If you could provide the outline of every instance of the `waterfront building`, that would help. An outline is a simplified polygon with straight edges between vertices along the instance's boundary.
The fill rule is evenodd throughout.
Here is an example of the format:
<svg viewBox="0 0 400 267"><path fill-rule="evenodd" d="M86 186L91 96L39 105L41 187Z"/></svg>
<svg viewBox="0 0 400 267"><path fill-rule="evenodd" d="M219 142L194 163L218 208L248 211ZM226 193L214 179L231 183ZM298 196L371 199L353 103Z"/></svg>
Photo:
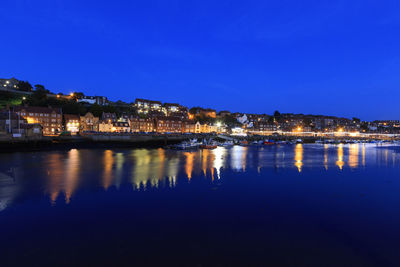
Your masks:
<svg viewBox="0 0 400 267"><path fill-rule="evenodd" d="M184 129L184 133L196 133L196 126L198 122L194 123L196 122L189 120L185 120L187 121L184 121L183 125Z"/></svg>
<svg viewBox="0 0 400 267"><path fill-rule="evenodd" d="M111 132L127 133L131 131L131 129L128 122L122 121L116 121L118 122L113 122L112 125Z"/></svg>
<svg viewBox="0 0 400 267"><path fill-rule="evenodd" d="M39 124L38 123L30 124L26 123L21 125L21 134L24 134L26 138L27 137L39 137L43 135L43 127Z"/></svg>
<svg viewBox="0 0 400 267"><path fill-rule="evenodd" d="M265 121L261 121L257 122L254 122L253 127L246 130L249 132L249 133L261 135L270 135L276 132L277 131L277 127L274 123L270 123Z"/></svg>
<svg viewBox="0 0 400 267"><path fill-rule="evenodd" d="M231 129L231 135L238 136L247 136L246 130L240 127L235 127Z"/></svg>
<svg viewBox="0 0 400 267"><path fill-rule="evenodd" d="M54 135L60 133L62 130L62 112L61 108L44 107L24 106L17 106L13 108L16 113L27 120L28 123L39 123L43 128L43 135Z"/></svg>
<svg viewBox="0 0 400 267"><path fill-rule="evenodd" d="M99 118L94 116L90 111L83 116L80 116L80 130L84 132L85 131L99 131Z"/></svg>
<svg viewBox="0 0 400 267"><path fill-rule="evenodd" d="M4 112L0 112L0 135L5 134L19 134L19 137L24 136L26 137L41 136L43 135L43 128L40 124L36 123L30 123L32 124L27 123L27 120L18 115L16 112L6 111L2 111Z"/></svg>
<svg viewBox="0 0 400 267"><path fill-rule="evenodd" d="M157 117L153 120L155 120L155 126L156 132L161 133L182 133L183 131L183 122L180 118L172 117Z"/></svg>
<svg viewBox="0 0 400 267"><path fill-rule="evenodd" d="M97 131L102 132L112 132L113 124L113 122L109 119L107 120L101 120L99 123L99 130Z"/></svg>
<svg viewBox="0 0 400 267"><path fill-rule="evenodd" d="M216 133L217 131L217 126L213 125L214 124L208 123L200 124L198 121L196 124L196 133Z"/></svg>
<svg viewBox="0 0 400 267"><path fill-rule="evenodd" d="M64 120L65 130L69 132L73 135L76 135L80 130L80 117L79 115L71 114L64 114Z"/></svg>
<svg viewBox="0 0 400 267"><path fill-rule="evenodd" d="M15 112L7 111L3 111L1 112L0 113L0 134L15 133L19 133L22 125L27 124L27 120L22 117Z"/></svg>
<svg viewBox="0 0 400 267"><path fill-rule="evenodd" d="M152 132L155 130L154 127L154 120L150 118L145 118L135 117L131 117L130 120L131 131L134 132Z"/></svg>

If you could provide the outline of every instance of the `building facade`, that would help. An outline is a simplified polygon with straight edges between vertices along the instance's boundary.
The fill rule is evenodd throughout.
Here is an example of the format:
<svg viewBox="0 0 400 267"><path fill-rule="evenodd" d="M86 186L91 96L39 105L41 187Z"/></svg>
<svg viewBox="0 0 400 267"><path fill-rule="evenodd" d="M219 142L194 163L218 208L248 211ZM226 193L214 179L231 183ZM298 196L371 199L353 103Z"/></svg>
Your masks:
<svg viewBox="0 0 400 267"><path fill-rule="evenodd" d="M154 127L154 120L150 118L144 118L136 117L132 117L133 118L130 118L131 125L130 123L132 133L133 132L152 132L155 130Z"/></svg>
<svg viewBox="0 0 400 267"><path fill-rule="evenodd" d="M62 130L62 112L60 108L43 107L23 106L14 107L14 111L22 117L26 119L28 123L36 123L40 124L43 128L43 135L54 135L59 134Z"/></svg>
<svg viewBox="0 0 400 267"><path fill-rule="evenodd" d="M162 105L163 104L159 101L157 101L142 99L135 99L135 104L134 104L137 109L137 112L140 114L147 114L153 112L163 112Z"/></svg>
<svg viewBox="0 0 400 267"><path fill-rule="evenodd" d="M69 132L73 135L76 135L80 130L80 117L79 115L71 114L64 114L64 129Z"/></svg>
<svg viewBox="0 0 400 267"><path fill-rule="evenodd" d="M112 132L113 124L114 123L110 120L101 120L99 123L99 130L97 131L102 132Z"/></svg>
<svg viewBox="0 0 400 267"><path fill-rule="evenodd" d="M182 133L183 131L183 122L182 120L178 118L168 117L158 117L156 118L155 119L155 128L156 132L161 133Z"/></svg>
<svg viewBox="0 0 400 267"><path fill-rule="evenodd" d="M131 129L128 122L119 121L112 123L112 127L111 131L114 132L123 133L127 133L131 131Z"/></svg>
<svg viewBox="0 0 400 267"><path fill-rule="evenodd" d="M83 116L80 116L80 130L84 132L85 131L95 131L95 132L99 131L99 118L94 116L90 111Z"/></svg>

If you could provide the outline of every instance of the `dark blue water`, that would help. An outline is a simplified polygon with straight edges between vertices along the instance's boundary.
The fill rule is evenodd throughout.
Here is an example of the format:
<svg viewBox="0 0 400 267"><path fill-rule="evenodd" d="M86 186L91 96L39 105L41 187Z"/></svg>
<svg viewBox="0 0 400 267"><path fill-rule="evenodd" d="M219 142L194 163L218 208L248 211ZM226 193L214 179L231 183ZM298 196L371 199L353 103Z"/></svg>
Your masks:
<svg viewBox="0 0 400 267"><path fill-rule="evenodd" d="M158 149L86 150L0 154L0 266L187 266L400 266L400 156L394 148L371 145L353 144L349 145L292 145L261 147L238 147L187 152Z"/></svg>

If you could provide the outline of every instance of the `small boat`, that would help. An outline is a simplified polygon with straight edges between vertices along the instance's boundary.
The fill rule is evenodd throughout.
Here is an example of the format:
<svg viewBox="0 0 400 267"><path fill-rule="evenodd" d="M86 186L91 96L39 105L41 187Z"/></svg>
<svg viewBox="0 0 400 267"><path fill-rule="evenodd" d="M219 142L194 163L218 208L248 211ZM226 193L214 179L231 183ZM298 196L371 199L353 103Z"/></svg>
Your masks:
<svg viewBox="0 0 400 267"><path fill-rule="evenodd" d="M232 147L234 145L233 141L225 141L224 143L220 143L219 146L226 147Z"/></svg>
<svg viewBox="0 0 400 267"><path fill-rule="evenodd" d="M300 144L304 142L303 141L302 139L296 139L295 142L296 144Z"/></svg>
<svg viewBox="0 0 400 267"><path fill-rule="evenodd" d="M242 146L248 146L249 144L250 143L246 140L243 140L239 142L239 145Z"/></svg>
<svg viewBox="0 0 400 267"><path fill-rule="evenodd" d="M202 144L198 142L197 143L197 139L191 139L193 140L183 142L175 145L170 146L170 148L180 150L182 150L196 149Z"/></svg>
<svg viewBox="0 0 400 267"><path fill-rule="evenodd" d="M201 143L199 147L203 149L213 149L217 148L217 143L214 141L208 141L204 140L202 144Z"/></svg>
<svg viewBox="0 0 400 267"><path fill-rule="evenodd" d="M217 148L217 145L215 144L203 144L199 146L200 148L205 149L213 149Z"/></svg>
<svg viewBox="0 0 400 267"><path fill-rule="evenodd" d="M260 146L264 144L264 141L260 140L261 141L254 141L250 144L253 146Z"/></svg>
<svg viewBox="0 0 400 267"><path fill-rule="evenodd" d="M275 143L275 141L273 140L265 140L264 143L264 145L274 145Z"/></svg>

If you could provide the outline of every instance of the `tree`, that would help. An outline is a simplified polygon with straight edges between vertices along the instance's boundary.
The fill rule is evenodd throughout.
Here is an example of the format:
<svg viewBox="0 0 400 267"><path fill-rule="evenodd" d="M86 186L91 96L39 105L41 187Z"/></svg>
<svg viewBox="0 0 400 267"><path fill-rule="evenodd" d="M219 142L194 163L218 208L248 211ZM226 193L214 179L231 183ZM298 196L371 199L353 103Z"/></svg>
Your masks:
<svg viewBox="0 0 400 267"><path fill-rule="evenodd" d="M189 113L192 114L196 114L200 108L201 107L193 107L189 109Z"/></svg>
<svg viewBox="0 0 400 267"><path fill-rule="evenodd" d="M73 92L72 96L74 100L75 98L75 100L77 99L81 99L85 97L83 96L85 96L83 92Z"/></svg>
<svg viewBox="0 0 400 267"><path fill-rule="evenodd" d="M18 89L21 91L29 92L33 91L33 87L32 86L29 82L25 81L19 81L18 85Z"/></svg>
<svg viewBox="0 0 400 267"><path fill-rule="evenodd" d="M35 91L39 91L44 92L47 94L48 93L50 93L50 91L46 89L45 88L43 85L37 84L35 86Z"/></svg>
<svg viewBox="0 0 400 267"><path fill-rule="evenodd" d="M240 125L240 124L234 116L230 115L227 115L222 118L223 123L227 125L229 127L235 127Z"/></svg>
<svg viewBox="0 0 400 267"><path fill-rule="evenodd" d="M352 118L353 123L358 123L356 124L360 123L360 119L355 117Z"/></svg>
<svg viewBox="0 0 400 267"><path fill-rule="evenodd" d="M281 116L280 112L277 110L275 111L273 116L276 118L280 117L278 118L280 118Z"/></svg>
<svg viewBox="0 0 400 267"><path fill-rule="evenodd" d="M90 108L89 112L90 111L95 117L100 117L102 114L103 110L101 106L97 104L93 104Z"/></svg>
<svg viewBox="0 0 400 267"><path fill-rule="evenodd" d="M281 115L279 111L277 109L274 113L273 118L274 116L274 121L276 122L280 122L281 120Z"/></svg>
<svg viewBox="0 0 400 267"><path fill-rule="evenodd" d="M43 85L41 85L37 84L36 86L35 84L35 90L31 96L26 100L27 104L34 106L46 106L47 104L47 99L48 101L47 95L49 92L49 91L45 89Z"/></svg>

